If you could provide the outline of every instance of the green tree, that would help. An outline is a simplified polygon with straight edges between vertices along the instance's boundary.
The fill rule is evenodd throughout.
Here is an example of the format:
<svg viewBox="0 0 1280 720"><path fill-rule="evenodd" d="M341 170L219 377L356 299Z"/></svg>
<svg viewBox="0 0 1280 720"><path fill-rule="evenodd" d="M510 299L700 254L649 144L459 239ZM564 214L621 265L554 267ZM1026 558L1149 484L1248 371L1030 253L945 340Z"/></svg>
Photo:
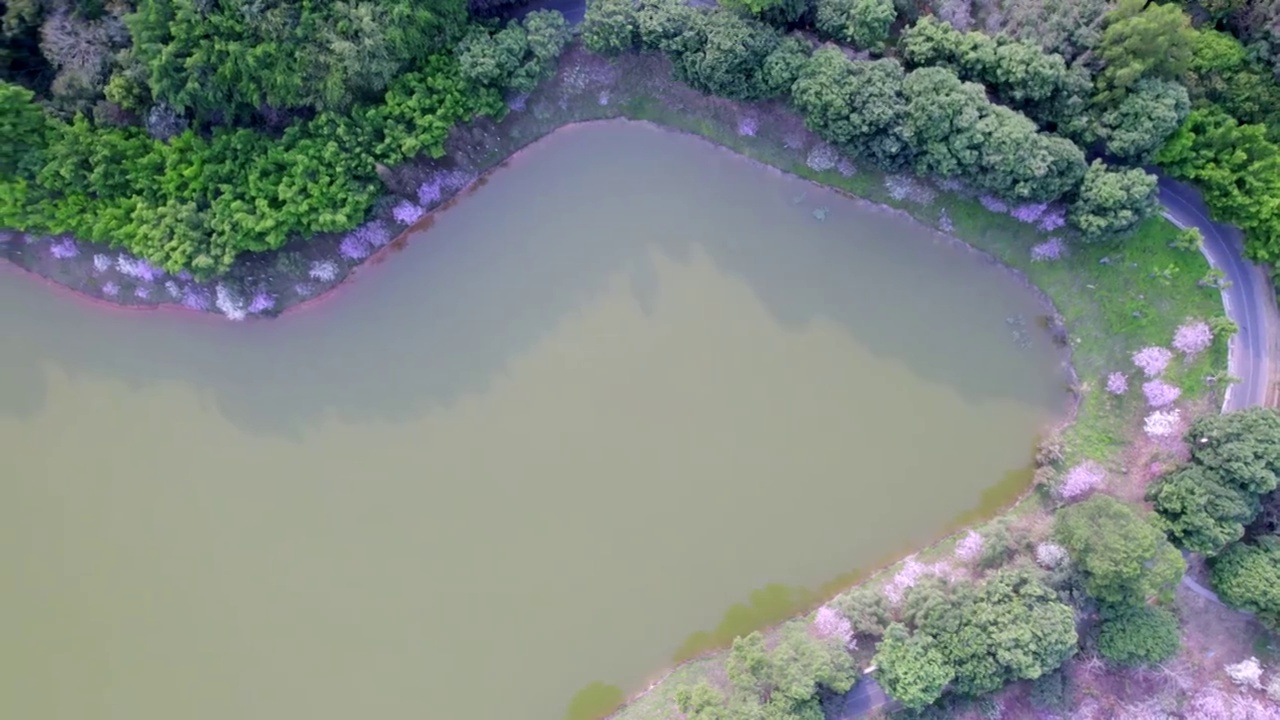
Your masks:
<svg viewBox="0 0 1280 720"><path fill-rule="evenodd" d="M1280 536L1264 536L1251 543L1236 543L1211 561L1212 583L1220 598L1231 606L1255 613L1261 621L1273 630L1280 630Z"/></svg>
<svg viewBox="0 0 1280 720"><path fill-rule="evenodd" d="M1068 220L1088 242L1111 238L1128 231L1147 218L1152 216L1157 208L1157 178L1139 168L1111 169L1100 160L1094 160L1086 172L1075 198L1068 208Z"/></svg>
<svg viewBox="0 0 1280 720"><path fill-rule="evenodd" d="M763 76L765 60L780 43L778 32L760 22L728 12L714 12L705 16L705 20L686 33L684 40L689 43L673 60L678 78L705 92L733 99L756 99L766 97L770 90Z"/></svg>
<svg viewBox="0 0 1280 720"><path fill-rule="evenodd" d="M1099 653L1106 659L1122 665L1133 666L1157 664L1174 657L1180 646L1179 620L1168 610L1157 605L1126 605L1104 607L1098 642Z"/></svg>
<svg viewBox="0 0 1280 720"><path fill-rule="evenodd" d="M41 164L41 154L46 142L47 120L43 111L35 102L33 93L25 88L5 81L0 81L0 181L8 180L20 175L31 177Z"/></svg>
<svg viewBox="0 0 1280 720"><path fill-rule="evenodd" d="M884 638L878 647L873 662L877 669L877 678L887 693L908 709L919 709L931 704L941 697L943 691L954 677L954 670L933 639L925 634L910 634L902 624L894 623L886 629Z"/></svg>
<svg viewBox="0 0 1280 720"><path fill-rule="evenodd" d="M1186 435L1193 461L1218 474L1241 489L1259 496L1274 491L1280 484L1280 414L1273 408L1255 407L1235 412L1202 416L1192 423Z"/></svg>
<svg viewBox="0 0 1280 720"><path fill-rule="evenodd" d="M897 15L892 0L816 0L815 26L823 36L865 50L880 51L888 37L890 28Z"/></svg>
<svg viewBox="0 0 1280 720"><path fill-rule="evenodd" d="M638 20L634 0L590 0L587 5L581 31L584 47L601 55L614 56L634 49L639 39Z"/></svg>
<svg viewBox="0 0 1280 720"><path fill-rule="evenodd" d="M1086 591L1097 600L1114 605L1143 603L1152 596L1169 598L1187 568L1181 555L1152 522L1115 498L1097 494L1087 500L1064 508L1057 515L1054 532L1058 540L1069 552L1082 577Z"/></svg>
<svg viewBox="0 0 1280 720"><path fill-rule="evenodd" d="M701 37L696 31L705 20L705 15L681 0L637 0L636 9L637 25L642 46L647 49L661 51L675 60L701 42Z"/></svg>
<svg viewBox="0 0 1280 720"><path fill-rule="evenodd" d="M1155 153L1178 128L1190 112L1190 102L1185 87L1175 82L1152 79L1141 79L1115 107L1102 116L1101 123L1108 153L1129 162L1144 163L1153 159Z"/></svg>
<svg viewBox="0 0 1280 720"><path fill-rule="evenodd" d="M793 86L805 68L813 51L809 42L799 35L787 35L765 58L762 70L762 79L765 95L769 97L790 97Z"/></svg>
<svg viewBox="0 0 1280 720"><path fill-rule="evenodd" d="M895 60L857 61L848 59L838 48L825 47L817 50L803 68L792 88L792 100L810 129L845 152L869 157L886 169L900 168L906 159L908 146L902 129L906 108L903 86L904 70Z"/></svg>
<svg viewBox="0 0 1280 720"><path fill-rule="evenodd" d="M1188 463L1159 479L1149 487L1147 497L1153 504L1161 525L1174 543L1189 550L1210 556L1215 555L1228 545L1241 539L1244 535L1246 525L1252 521L1261 508L1258 498L1223 480L1219 474L1196 463Z"/></svg>
<svg viewBox="0 0 1280 720"><path fill-rule="evenodd" d="M1149 3L1145 0L1121 0L1109 15L1097 53L1103 64L1103 69L1097 80L1099 99L1106 103L1117 101L1130 91L1139 80L1145 77L1168 80L1177 80L1187 68L1192 56L1194 33L1189 19L1177 5Z"/></svg>

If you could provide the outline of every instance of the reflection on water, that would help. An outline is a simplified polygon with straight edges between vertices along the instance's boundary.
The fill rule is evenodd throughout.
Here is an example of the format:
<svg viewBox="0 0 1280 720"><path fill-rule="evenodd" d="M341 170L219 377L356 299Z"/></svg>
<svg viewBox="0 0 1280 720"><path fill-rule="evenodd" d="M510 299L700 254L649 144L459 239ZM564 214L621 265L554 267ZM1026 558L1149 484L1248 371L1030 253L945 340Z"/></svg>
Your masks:
<svg viewBox="0 0 1280 720"><path fill-rule="evenodd" d="M1057 357L1045 332L1029 321L1013 339L1006 319L1039 314L1031 296L992 266L943 246L914 226L684 138L632 126L593 126L558 135L519 158L388 262L369 269L331 301L292 317L240 325L164 313L128 314L89 309L14 274L0 275L0 332L0 568L13 582L0 623L7 650L0 673L0 716L57 720L406 717L428 715L463 719L583 717L613 703L663 666L808 606L837 583L933 537L966 511L1004 501L1019 488L1032 437L1063 402Z"/></svg>

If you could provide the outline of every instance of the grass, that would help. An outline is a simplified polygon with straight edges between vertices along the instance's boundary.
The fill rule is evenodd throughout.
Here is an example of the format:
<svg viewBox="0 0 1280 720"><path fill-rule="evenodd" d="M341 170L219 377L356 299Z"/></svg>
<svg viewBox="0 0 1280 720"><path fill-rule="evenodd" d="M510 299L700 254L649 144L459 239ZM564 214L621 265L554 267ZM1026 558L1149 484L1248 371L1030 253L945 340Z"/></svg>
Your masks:
<svg viewBox="0 0 1280 720"><path fill-rule="evenodd" d="M654 56L627 56L611 63L574 47L567 52L557 75L527 99L527 110L485 127L482 123L455 136L448 153L479 172L498 165L513 152L564 125L585 120L623 117L695 134L759 162L908 213L926 225L939 228L944 210L953 226L952 235L1018 271L1053 302L1066 329L1077 378L1078 410L1073 422L1065 431L1063 469L1087 458L1104 463L1123 476L1124 451L1134 439L1142 439L1142 418L1146 412L1140 373L1129 357L1147 345L1170 346L1175 329L1188 318L1210 319L1224 315L1219 291L1199 284L1210 268L1201 253L1170 247L1177 230L1162 218L1149 219L1120 243L1088 246L1059 231L1069 242L1069 253L1057 262L1031 262L1030 248L1046 239L1042 232L1009 216L988 211L970 193L938 191L927 205L894 198L886 187L886 175L859 161L856 174L812 170L806 163L809 151L819 142L792 111L777 103L751 104L706 97L671 80L669 65ZM812 609L814 603L856 582L878 585L891 577L887 569L877 574L851 574L817 592L791 592L787 603L754 603L739 619L703 636L680 652L671 675L615 712L615 720L665 720L676 717L673 698L677 687L721 674L724 653L715 651L739 635ZM1044 491L1026 493L1030 470L994 484L980 511L961 518L948 532L1000 515L1044 529L1054 505ZM1210 349L1190 362L1175 360L1165 378L1183 388L1183 405L1202 405L1219 390L1210 378L1221 377L1226 365L1226 339L1218 338ZM587 694L602 700L621 693L605 686L586 693L570 714L570 720L590 720L606 710L606 703L587 701ZM1130 378L1129 393L1117 398L1103 391L1106 375L1117 370ZM955 540L947 537L916 554L921 561L949 557ZM745 116L756 120L754 135L740 135L738 125ZM602 102L600 92L608 91L608 103Z"/></svg>

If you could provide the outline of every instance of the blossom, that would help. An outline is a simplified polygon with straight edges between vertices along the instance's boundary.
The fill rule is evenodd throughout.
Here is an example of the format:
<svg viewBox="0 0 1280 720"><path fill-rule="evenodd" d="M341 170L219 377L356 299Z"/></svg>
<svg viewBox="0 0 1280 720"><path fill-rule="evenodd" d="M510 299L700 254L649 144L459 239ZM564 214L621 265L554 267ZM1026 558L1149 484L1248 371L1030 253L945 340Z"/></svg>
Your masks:
<svg viewBox="0 0 1280 720"><path fill-rule="evenodd" d="M998 213L1007 213L1009 209L1008 205L1001 200L993 196L988 195L984 195L979 198L979 201L984 208L991 212Z"/></svg>
<svg viewBox="0 0 1280 720"><path fill-rule="evenodd" d="M183 291L182 304L189 309L203 311L208 309L210 302L209 297L207 292L195 286L189 286Z"/></svg>
<svg viewBox="0 0 1280 720"><path fill-rule="evenodd" d="M117 257L116 264L117 270L125 275L144 282L153 282L165 274L163 270L144 259L136 258L122 254Z"/></svg>
<svg viewBox="0 0 1280 720"><path fill-rule="evenodd" d="M1151 346L1142 349L1132 356L1133 363L1141 369L1148 378L1156 377L1162 373L1171 361L1173 356L1172 352L1165 348L1157 346Z"/></svg>
<svg viewBox="0 0 1280 720"><path fill-rule="evenodd" d="M245 309L239 297L223 284L219 283L215 288L215 306L227 317L233 321L240 321L244 320L247 314Z"/></svg>
<svg viewBox="0 0 1280 720"><path fill-rule="evenodd" d="M294 290L297 295L301 297L307 297L311 295L315 292L315 288L310 283L299 283L294 286Z"/></svg>
<svg viewBox="0 0 1280 720"><path fill-rule="evenodd" d="M342 256L350 260L357 260L362 259L370 254L371 249L363 239L354 233L350 233L343 238L340 244L339 251Z"/></svg>
<svg viewBox="0 0 1280 720"><path fill-rule="evenodd" d="M325 260L317 260L310 265L309 276L314 279L323 282L329 282L337 278L338 271L338 267L333 261Z"/></svg>
<svg viewBox="0 0 1280 720"><path fill-rule="evenodd" d="M150 298L150 289L146 286L140 285L135 288L134 293L136 298L144 300Z"/></svg>
<svg viewBox="0 0 1280 720"><path fill-rule="evenodd" d="M94 267L97 272L104 272L109 269L112 265L111 259L107 256L102 254L95 254L93 257L93 263Z"/></svg>
<svg viewBox="0 0 1280 720"><path fill-rule="evenodd" d="M1144 433L1153 438L1165 437L1177 433L1180 417L1180 411L1175 408L1170 410L1157 410L1149 414L1144 421Z"/></svg>
<svg viewBox="0 0 1280 720"><path fill-rule="evenodd" d="M913 556L906 559L901 569L883 589L884 596L894 603L900 602L905 592L916 584L920 578L926 574L927 568Z"/></svg>
<svg viewBox="0 0 1280 720"><path fill-rule="evenodd" d="M1051 569L1060 566L1069 559L1069 555L1065 548L1054 543L1049 542L1039 543L1035 549L1035 560L1037 564L1043 567Z"/></svg>
<svg viewBox="0 0 1280 720"><path fill-rule="evenodd" d="M969 562L976 560L982 553L984 543L981 535L975 531L970 530L968 534L957 543L954 551L956 556L960 559Z"/></svg>
<svg viewBox="0 0 1280 720"><path fill-rule="evenodd" d="M1015 207L1011 210L1010 215L1016 219L1024 223L1035 223L1041 218L1048 209L1048 203L1029 203Z"/></svg>
<svg viewBox="0 0 1280 720"><path fill-rule="evenodd" d="M359 227L351 232L350 235L357 238L362 242L373 248L381 247L387 244L391 238L390 232L384 223L379 220L373 220Z"/></svg>
<svg viewBox="0 0 1280 720"><path fill-rule="evenodd" d="M51 245L50 250L51 255L57 259L68 259L73 258L79 255L79 246L73 238L67 237L62 237Z"/></svg>
<svg viewBox="0 0 1280 720"><path fill-rule="evenodd" d="M897 200L906 200L927 206L932 203L936 197L936 192L914 178L907 175L889 175L884 178L884 185L890 196Z"/></svg>
<svg viewBox="0 0 1280 720"><path fill-rule="evenodd" d="M1225 666L1226 673L1235 684L1249 687L1255 689L1262 689L1261 681L1262 669L1256 657L1251 657L1241 662Z"/></svg>
<svg viewBox="0 0 1280 720"><path fill-rule="evenodd" d="M1040 230L1044 232L1050 232L1064 227L1066 223L1065 212L1060 208L1055 207L1051 209L1043 215L1037 225Z"/></svg>
<svg viewBox="0 0 1280 720"><path fill-rule="evenodd" d="M274 308L276 304L276 296L264 290L255 293L247 309L248 313L259 314L265 312Z"/></svg>
<svg viewBox="0 0 1280 720"><path fill-rule="evenodd" d="M439 172L419 186L418 193L419 203L424 206L431 206L450 194L464 187L471 182L471 175L459 170Z"/></svg>
<svg viewBox="0 0 1280 720"><path fill-rule="evenodd" d="M737 131L740 136L749 137L754 137L758 131L758 122L756 118L749 116L745 116L739 119Z"/></svg>
<svg viewBox="0 0 1280 720"><path fill-rule="evenodd" d="M1172 344L1174 348L1189 357L1193 356L1207 349L1213 342L1213 332L1206 322L1197 320L1185 323L1176 330Z"/></svg>
<svg viewBox="0 0 1280 720"><path fill-rule="evenodd" d="M610 98L610 93L606 90L600 92L597 99L598 105L603 106L608 106Z"/></svg>
<svg viewBox="0 0 1280 720"><path fill-rule="evenodd" d="M112 281L108 281L102 285L101 290L104 295L110 297L115 297L119 294L120 286L116 283Z"/></svg>
<svg viewBox="0 0 1280 720"><path fill-rule="evenodd" d="M954 232L954 224L944 207L940 212L938 222L939 229L946 233L950 233Z"/></svg>
<svg viewBox="0 0 1280 720"><path fill-rule="evenodd" d="M423 208L415 203L406 200L401 202L394 207L392 211L393 216L398 223L405 225L411 225L415 223L422 217L425 212Z"/></svg>
<svg viewBox="0 0 1280 720"><path fill-rule="evenodd" d="M1060 259L1065 251L1065 246L1061 238L1053 237L1046 241L1036 245L1031 248L1031 258L1033 262L1050 261Z"/></svg>
<svg viewBox="0 0 1280 720"><path fill-rule="evenodd" d="M813 628L816 635L821 638L830 638L839 640L844 647L850 647L853 643L853 632L850 620L841 613L824 604L817 610L813 623Z"/></svg>
<svg viewBox="0 0 1280 720"><path fill-rule="evenodd" d="M1106 390L1110 393L1116 395L1121 395L1127 392L1128 386L1127 378L1122 372L1113 372L1108 375L1106 383Z"/></svg>
<svg viewBox="0 0 1280 720"><path fill-rule="evenodd" d="M1105 471L1102 466L1091 460L1087 460L1068 470L1057 489L1057 494L1061 499L1068 500L1080 497L1094 489L1105 479Z"/></svg>
<svg viewBox="0 0 1280 720"><path fill-rule="evenodd" d="M837 161L836 168L837 172L843 177L851 177L857 173L857 169L855 165L847 159L842 157Z"/></svg>
<svg viewBox="0 0 1280 720"><path fill-rule="evenodd" d="M170 280L165 283L166 291L172 299L177 300L182 296L182 290L176 281Z"/></svg>
<svg viewBox="0 0 1280 720"><path fill-rule="evenodd" d="M829 145L824 143L817 145L810 151L806 160L807 166L811 169L818 172L824 172L833 169L836 165L838 158L836 151Z"/></svg>
<svg viewBox="0 0 1280 720"><path fill-rule="evenodd" d="M1144 383L1142 387L1143 392L1147 399L1149 405L1154 408L1158 408L1166 406L1177 400L1181 393L1181 389L1162 380L1156 379Z"/></svg>

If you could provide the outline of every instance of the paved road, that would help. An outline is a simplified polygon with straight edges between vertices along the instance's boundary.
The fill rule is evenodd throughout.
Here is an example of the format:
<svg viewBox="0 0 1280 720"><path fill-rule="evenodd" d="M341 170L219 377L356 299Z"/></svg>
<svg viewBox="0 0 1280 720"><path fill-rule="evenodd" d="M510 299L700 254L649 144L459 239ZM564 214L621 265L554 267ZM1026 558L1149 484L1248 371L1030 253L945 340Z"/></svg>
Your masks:
<svg viewBox="0 0 1280 720"><path fill-rule="evenodd" d="M1223 412L1269 404L1272 398L1270 385L1271 367L1270 362L1280 326L1280 313L1277 309L1269 278L1263 270L1243 258L1243 234L1236 228L1213 222L1197 191L1189 185L1161 176L1159 190L1166 217L1177 225L1197 227L1204 237L1203 251L1212 266L1222 270L1230 286L1222 292L1227 316L1239 326L1239 333L1230 341L1228 373L1241 380L1229 388L1224 399Z"/></svg>

